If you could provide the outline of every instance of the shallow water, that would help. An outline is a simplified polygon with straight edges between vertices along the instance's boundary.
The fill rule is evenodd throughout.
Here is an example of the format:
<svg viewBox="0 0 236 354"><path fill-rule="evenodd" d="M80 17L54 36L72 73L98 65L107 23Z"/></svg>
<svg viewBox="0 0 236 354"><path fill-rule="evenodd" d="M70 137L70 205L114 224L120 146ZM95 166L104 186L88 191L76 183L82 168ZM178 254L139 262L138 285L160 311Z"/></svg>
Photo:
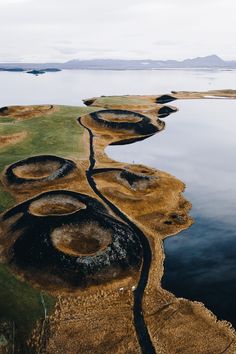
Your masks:
<svg viewBox="0 0 236 354"><path fill-rule="evenodd" d="M189 229L174 237L168 238L164 243L166 257L165 264L165 273L163 279L163 287L171 291L178 296L204 302L219 318L226 319L232 322L236 327L236 307L235 303L236 291L236 214L236 167L235 162L236 140L236 101L218 100L193 100L189 101L175 101L180 111L166 118L166 130L150 138L134 144L125 146L108 147L106 151L110 157L116 160L145 164L171 173L186 183L186 189L185 196L193 205L191 213L195 220L195 224Z"/></svg>

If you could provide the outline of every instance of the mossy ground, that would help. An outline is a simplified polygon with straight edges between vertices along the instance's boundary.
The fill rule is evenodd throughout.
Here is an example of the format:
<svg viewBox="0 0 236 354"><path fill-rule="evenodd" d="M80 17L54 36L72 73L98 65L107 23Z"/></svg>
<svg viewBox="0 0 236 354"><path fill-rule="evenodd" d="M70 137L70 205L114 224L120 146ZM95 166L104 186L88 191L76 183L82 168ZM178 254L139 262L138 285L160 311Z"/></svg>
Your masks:
<svg viewBox="0 0 236 354"><path fill-rule="evenodd" d="M143 103L141 99L141 102L139 96L106 96L102 97L96 98L95 104L99 104L99 106L113 105L126 105L124 106L131 105L139 105ZM148 102L150 105L150 101L147 100L147 104Z"/></svg>
<svg viewBox="0 0 236 354"><path fill-rule="evenodd" d="M0 118L0 135L9 135L25 131L27 132L27 136L22 142L12 145L10 145L0 149L0 174L6 166L20 160L34 155L47 154L57 155L62 157L75 156L77 159L83 157L84 151L81 135L83 132L83 128L78 124L76 120L79 116L90 112L96 110L96 108L60 106L58 110L50 115L47 115L24 120L18 120L10 117L8 118ZM11 207L14 203L14 199L9 193L4 190L2 185L0 183L0 212L2 212L6 209Z"/></svg>
<svg viewBox="0 0 236 354"><path fill-rule="evenodd" d="M49 314L55 303L55 299L52 297L33 288L25 282L18 280L9 270L6 265L0 265L0 285L1 289L0 294L0 317L1 319L14 321L18 330L22 337L26 338L39 318L44 318L45 311L43 301Z"/></svg>

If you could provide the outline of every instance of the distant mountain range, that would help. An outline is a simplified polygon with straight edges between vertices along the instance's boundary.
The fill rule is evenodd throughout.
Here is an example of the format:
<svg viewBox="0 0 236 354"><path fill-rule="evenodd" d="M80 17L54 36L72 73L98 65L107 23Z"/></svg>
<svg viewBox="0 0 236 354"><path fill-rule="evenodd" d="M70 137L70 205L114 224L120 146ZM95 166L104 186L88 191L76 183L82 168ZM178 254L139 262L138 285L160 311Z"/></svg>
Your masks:
<svg viewBox="0 0 236 354"><path fill-rule="evenodd" d="M142 70L165 69L205 69L236 69L236 61L225 61L216 55L209 55L211 56L198 57L191 59L186 59L182 61L172 60L127 60L105 59L77 60L77 59L68 61L64 63L4 63L0 64L0 70L18 71L35 70L49 70L46 68L50 68L50 71L57 71L53 69L66 70L82 70L86 69L93 70Z"/></svg>

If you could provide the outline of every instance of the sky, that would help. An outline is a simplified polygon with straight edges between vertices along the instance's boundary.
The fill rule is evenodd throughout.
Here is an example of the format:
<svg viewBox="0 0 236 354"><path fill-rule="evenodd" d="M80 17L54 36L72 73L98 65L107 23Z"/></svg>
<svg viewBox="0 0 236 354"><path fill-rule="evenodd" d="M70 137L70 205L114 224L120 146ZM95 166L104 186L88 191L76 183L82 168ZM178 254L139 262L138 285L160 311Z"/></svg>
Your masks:
<svg viewBox="0 0 236 354"><path fill-rule="evenodd" d="M236 60L236 23L235 19L236 9L236 0L121 0L117 1L107 0L0 0L0 62L63 62L73 59L92 59L101 58L124 59L182 59L215 54L226 60Z"/></svg>

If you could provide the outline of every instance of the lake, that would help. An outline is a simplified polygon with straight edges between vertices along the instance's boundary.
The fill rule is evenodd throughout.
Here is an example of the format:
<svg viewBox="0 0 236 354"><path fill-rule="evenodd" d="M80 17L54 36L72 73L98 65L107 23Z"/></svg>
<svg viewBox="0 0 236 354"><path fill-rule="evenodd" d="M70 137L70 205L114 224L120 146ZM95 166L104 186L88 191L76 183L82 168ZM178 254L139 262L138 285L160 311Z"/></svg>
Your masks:
<svg viewBox="0 0 236 354"><path fill-rule="evenodd" d="M112 158L126 162L142 163L171 173L186 183L185 197L193 204L191 213L196 223L189 229L174 237L168 238L164 243L166 257L163 287L171 291L178 296L204 302L218 317L229 320L236 326L236 283L235 279L236 261L236 219L235 215L236 205L236 167L235 162L236 140L236 100L192 100L188 101L177 101L173 103L180 111L166 118L166 130L146 140L129 145L108 147L106 151ZM23 104L55 104L82 105L82 98L105 95L140 94L155 94L166 93L172 90L203 90L235 88L236 71L198 70L115 71L85 71L64 71L57 73L49 73L38 77L23 73L0 72L0 106Z"/></svg>
<svg viewBox="0 0 236 354"><path fill-rule="evenodd" d="M198 70L182 70L118 71L110 71L68 70L55 73L48 73L40 76L36 76L24 73L0 72L0 106L23 104L51 104L82 105L82 98L87 98L95 96L108 95L141 94L157 94L169 92L172 90L204 90L230 88L235 88L236 76L236 71Z"/></svg>

